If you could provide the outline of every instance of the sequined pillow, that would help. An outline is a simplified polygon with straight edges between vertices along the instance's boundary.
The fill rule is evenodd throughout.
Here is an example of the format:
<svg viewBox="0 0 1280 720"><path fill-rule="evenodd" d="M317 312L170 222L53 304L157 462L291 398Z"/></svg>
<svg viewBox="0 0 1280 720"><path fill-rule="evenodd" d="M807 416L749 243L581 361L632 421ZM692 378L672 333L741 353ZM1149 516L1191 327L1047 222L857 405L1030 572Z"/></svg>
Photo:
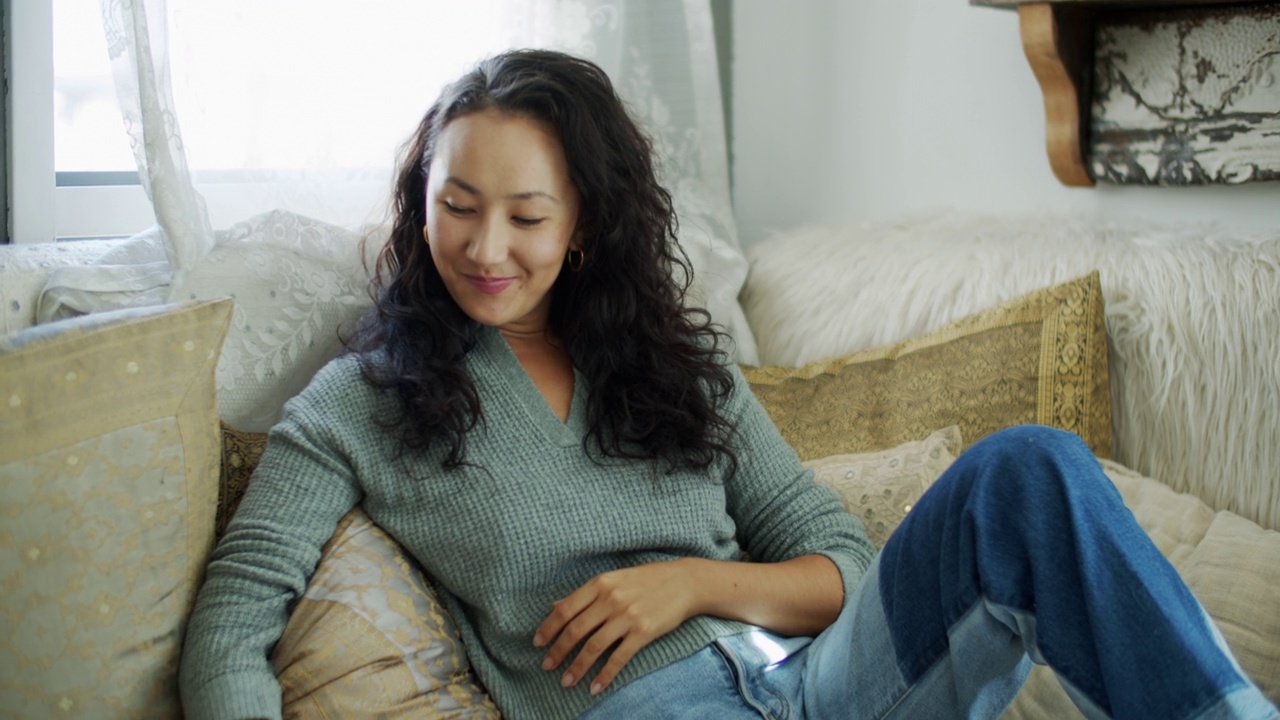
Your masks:
<svg viewBox="0 0 1280 720"><path fill-rule="evenodd" d="M1076 432L1099 457L1109 457L1111 449L1111 407L1104 305L1097 271L1087 276L1029 294L962 319L913 340L792 368L774 366L743 369L749 384L781 432L803 460L836 454L891 448L951 424L957 425L966 443L973 443L997 430L1018 424L1037 423Z"/></svg>
<svg viewBox="0 0 1280 720"><path fill-rule="evenodd" d="M176 676L184 626L213 541L220 444L215 396L215 367L231 315L231 300L107 312L31 327L0 340L0 542L0 705L6 716L168 718L181 716Z"/></svg>
<svg viewBox="0 0 1280 720"><path fill-rule="evenodd" d="M864 453L835 455L804 462L804 466L815 470L815 481L835 490L847 510L861 519L869 537L877 547L881 547L926 490L954 460L963 444L958 426L950 426L933 433L923 440L910 441L889 450Z"/></svg>
<svg viewBox="0 0 1280 720"><path fill-rule="evenodd" d="M281 685L285 718L476 719L497 720L499 712L473 675L457 629L416 565L393 539L357 508L345 517L326 546L305 593L293 609L286 628L270 657Z"/></svg>

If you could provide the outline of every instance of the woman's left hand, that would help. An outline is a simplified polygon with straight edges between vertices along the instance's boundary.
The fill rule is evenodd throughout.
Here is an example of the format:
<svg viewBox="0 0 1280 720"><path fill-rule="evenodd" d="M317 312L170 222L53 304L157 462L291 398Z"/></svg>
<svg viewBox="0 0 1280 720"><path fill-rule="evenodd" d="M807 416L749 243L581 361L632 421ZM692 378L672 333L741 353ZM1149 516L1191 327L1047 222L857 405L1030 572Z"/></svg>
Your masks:
<svg viewBox="0 0 1280 720"><path fill-rule="evenodd" d="M553 609L534 634L535 647L550 645L542 667L549 671L561 666L575 648L579 648L576 656L561 678L562 686L571 687L580 682L596 661L608 651L608 659L591 683L591 694L598 694L610 683L639 650L696 614L697 595L689 563L683 559L641 565L598 575L567 596L553 603Z"/></svg>

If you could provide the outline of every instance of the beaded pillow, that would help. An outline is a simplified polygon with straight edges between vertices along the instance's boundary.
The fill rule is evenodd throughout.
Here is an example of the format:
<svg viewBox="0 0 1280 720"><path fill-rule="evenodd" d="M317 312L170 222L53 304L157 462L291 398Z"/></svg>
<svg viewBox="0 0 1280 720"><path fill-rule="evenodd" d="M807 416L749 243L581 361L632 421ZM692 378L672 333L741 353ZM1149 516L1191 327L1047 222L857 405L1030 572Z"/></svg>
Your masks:
<svg viewBox="0 0 1280 720"><path fill-rule="evenodd" d="M855 454L836 455L804 462L804 466L815 470L815 481L835 490L847 510L861 520L869 537L877 548L881 547L926 490L954 460L963 444L958 426L950 426L933 433L923 440L908 442L889 450Z"/></svg>

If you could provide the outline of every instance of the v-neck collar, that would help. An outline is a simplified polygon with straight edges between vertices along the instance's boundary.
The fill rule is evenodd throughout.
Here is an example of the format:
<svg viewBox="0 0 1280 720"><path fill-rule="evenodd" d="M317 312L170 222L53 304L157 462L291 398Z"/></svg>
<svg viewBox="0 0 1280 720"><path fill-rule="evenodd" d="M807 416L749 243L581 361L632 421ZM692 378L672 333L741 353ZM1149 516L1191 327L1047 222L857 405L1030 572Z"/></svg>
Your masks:
<svg viewBox="0 0 1280 720"><path fill-rule="evenodd" d="M519 361L514 352L498 330L490 327L482 327L477 347L482 357L489 363L508 391L517 399L519 406L524 409L529 419L542 433L548 441L564 447L579 445L586 433L585 409L586 395L586 381L578 369L574 368L574 388L568 418L562 422L547 402Z"/></svg>

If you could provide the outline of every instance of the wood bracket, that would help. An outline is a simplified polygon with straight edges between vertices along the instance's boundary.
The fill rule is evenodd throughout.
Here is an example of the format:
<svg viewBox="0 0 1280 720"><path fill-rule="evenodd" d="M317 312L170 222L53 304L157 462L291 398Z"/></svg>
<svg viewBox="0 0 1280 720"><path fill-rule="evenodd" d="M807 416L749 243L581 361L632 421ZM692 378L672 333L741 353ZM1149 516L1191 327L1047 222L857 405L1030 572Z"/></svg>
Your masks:
<svg viewBox="0 0 1280 720"><path fill-rule="evenodd" d="M1093 18L1089 7L1038 2L1018 5L1020 31L1024 52L1043 93L1046 125L1046 146L1051 167L1058 180L1068 186L1089 187L1095 184L1087 164L1085 152L1089 135L1089 103L1093 60Z"/></svg>

